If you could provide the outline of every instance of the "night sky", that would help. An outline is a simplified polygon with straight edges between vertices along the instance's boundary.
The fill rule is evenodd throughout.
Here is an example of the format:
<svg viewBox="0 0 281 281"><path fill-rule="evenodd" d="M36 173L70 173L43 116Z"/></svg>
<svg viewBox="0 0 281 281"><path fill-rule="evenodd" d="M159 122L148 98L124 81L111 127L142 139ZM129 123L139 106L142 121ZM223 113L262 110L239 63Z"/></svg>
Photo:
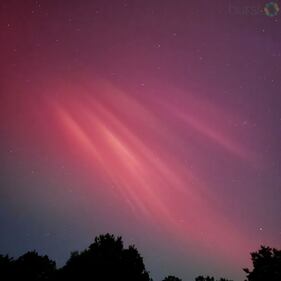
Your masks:
<svg viewBox="0 0 281 281"><path fill-rule="evenodd" d="M108 232L123 236L126 245L134 243L142 255L147 268L156 281L171 273L188 281L201 274L208 274L242 281L244 276L242 269L250 264L250 252L258 249L261 244L277 247L281 245L281 14L272 8L264 11L265 1L226 0L206 1L171 0L31 1L0 1L0 253L16 257L33 249L56 260L59 267L63 265L71 251L85 249L97 235Z"/></svg>

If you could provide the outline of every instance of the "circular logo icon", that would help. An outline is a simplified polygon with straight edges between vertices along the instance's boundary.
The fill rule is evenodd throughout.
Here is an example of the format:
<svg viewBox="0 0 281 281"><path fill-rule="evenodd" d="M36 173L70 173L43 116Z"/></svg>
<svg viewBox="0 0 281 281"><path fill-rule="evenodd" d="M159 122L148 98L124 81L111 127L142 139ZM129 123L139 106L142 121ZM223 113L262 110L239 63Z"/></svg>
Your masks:
<svg viewBox="0 0 281 281"><path fill-rule="evenodd" d="M266 3L264 7L264 11L267 16L272 17L276 16L279 13L280 9L278 3L274 2L268 2L270 3Z"/></svg>

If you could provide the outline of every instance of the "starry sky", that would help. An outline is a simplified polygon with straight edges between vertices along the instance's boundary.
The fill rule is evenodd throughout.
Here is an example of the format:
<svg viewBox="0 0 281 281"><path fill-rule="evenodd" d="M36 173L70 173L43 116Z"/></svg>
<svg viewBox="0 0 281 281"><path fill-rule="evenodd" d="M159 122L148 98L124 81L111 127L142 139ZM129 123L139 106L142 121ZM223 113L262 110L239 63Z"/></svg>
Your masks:
<svg viewBox="0 0 281 281"><path fill-rule="evenodd" d="M41 254L48 254L61 267L73 250L81 250L88 246L96 235L108 232L123 236L125 244L135 244L144 258L145 263L153 278L159 280L170 273L187 280L192 280L196 275L205 274L243 280L244 275L241 269L250 263L250 251L257 250L261 244L277 247L281 245L281 80L281 24L279 11L265 10L265 1L226 0L208 1L167 0L47 1L4 1L0 3L0 232L0 253L17 257L28 250L35 249Z"/></svg>

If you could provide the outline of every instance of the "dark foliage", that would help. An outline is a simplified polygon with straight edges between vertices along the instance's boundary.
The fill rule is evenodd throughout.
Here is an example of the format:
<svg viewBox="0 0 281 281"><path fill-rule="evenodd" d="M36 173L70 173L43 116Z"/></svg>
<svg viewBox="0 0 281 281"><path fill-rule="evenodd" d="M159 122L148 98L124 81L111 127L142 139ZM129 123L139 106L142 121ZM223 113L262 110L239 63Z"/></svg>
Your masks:
<svg viewBox="0 0 281 281"><path fill-rule="evenodd" d="M16 260L11 259L7 256L0 256L0 280L18 280L41 281L46 281L53 280L55 276L56 270L56 266L55 262L51 261L47 256L42 256L38 255L35 251L25 253Z"/></svg>
<svg viewBox="0 0 281 281"><path fill-rule="evenodd" d="M43 256L39 256L37 252L33 251L32 252L28 252L17 259L14 264L16 276L17 281L18 280L24 280L35 281L52 280L56 271L56 266L55 262L50 260L47 255Z"/></svg>
<svg viewBox="0 0 281 281"><path fill-rule="evenodd" d="M106 234L95 238L94 242L86 250L79 252L73 252L63 268L57 269L55 262L49 259L48 256L40 256L37 252L33 251L28 252L16 259L6 256L0 255L0 280L9 281L19 280L38 281L91 281L110 281L114 280L131 281L152 281L146 269L142 258L135 246L131 246L124 248L123 242L121 237L115 237L114 235ZM281 250L262 246L258 251L251 254L253 265L252 272L248 269L244 269L247 275L247 281L281 281ZM213 277L207 276L198 276L194 281L231 281L227 279L221 278L217 280ZM166 277L163 281L183 281L179 278L171 275Z"/></svg>
<svg viewBox="0 0 281 281"><path fill-rule="evenodd" d="M10 258L7 254L6 256L0 255L0 279L3 280L10 280L12 274L14 270L13 266L14 264L14 262L12 258Z"/></svg>
<svg viewBox="0 0 281 281"><path fill-rule="evenodd" d="M116 238L112 235L106 234L107 235L102 235L96 238L94 243L89 246L89 248L81 252L74 252L64 267L60 270L59 275L62 280L97 280L101 281L118 280L150 281L149 275L145 268L142 258L134 246L130 246L125 250L121 237Z"/></svg>
<svg viewBox="0 0 281 281"><path fill-rule="evenodd" d="M243 270L247 273L247 280L250 281L280 281L281 279L281 250L273 249L275 248L265 247L263 246L256 252L251 253L251 257L253 265L253 270L251 271L247 268Z"/></svg>

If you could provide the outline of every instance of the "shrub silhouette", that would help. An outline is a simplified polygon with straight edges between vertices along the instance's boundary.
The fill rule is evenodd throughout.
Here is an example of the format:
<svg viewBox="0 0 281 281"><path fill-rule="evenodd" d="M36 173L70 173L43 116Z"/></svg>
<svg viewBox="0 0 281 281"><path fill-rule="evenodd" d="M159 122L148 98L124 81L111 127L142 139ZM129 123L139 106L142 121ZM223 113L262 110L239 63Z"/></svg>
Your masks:
<svg viewBox="0 0 281 281"><path fill-rule="evenodd" d="M255 252L251 253L251 257L253 265L253 269L251 272L248 268L243 269L247 274L247 280L250 281L280 281L281 279L281 250L276 250L278 249L262 246L261 247L257 252Z"/></svg>

